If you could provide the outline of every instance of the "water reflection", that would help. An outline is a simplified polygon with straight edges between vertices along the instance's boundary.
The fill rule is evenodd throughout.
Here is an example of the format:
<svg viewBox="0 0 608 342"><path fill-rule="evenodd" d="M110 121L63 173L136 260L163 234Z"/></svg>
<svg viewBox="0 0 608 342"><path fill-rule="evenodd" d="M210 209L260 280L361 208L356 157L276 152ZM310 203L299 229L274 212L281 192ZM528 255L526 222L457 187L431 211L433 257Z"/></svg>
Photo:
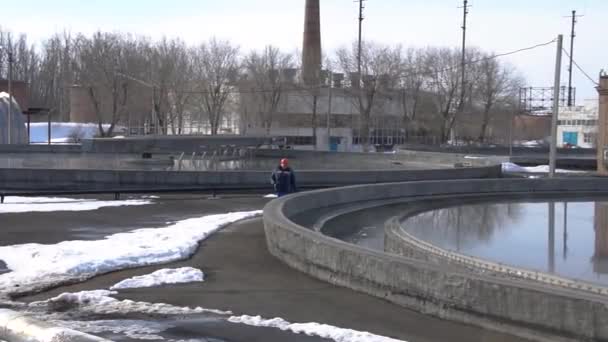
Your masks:
<svg viewBox="0 0 608 342"><path fill-rule="evenodd" d="M423 213L408 219L406 223L407 231L417 237L429 241L440 241L441 247L461 252L476 245L489 242L498 230L503 229L507 220L516 221L521 214L521 205L517 203L508 203L504 204L490 204L461 206L437 210Z"/></svg>
<svg viewBox="0 0 608 342"><path fill-rule="evenodd" d="M594 252L592 260L593 260L594 272L601 274L608 274L608 202L599 202L595 204L594 227L595 236L594 243Z"/></svg>
<svg viewBox="0 0 608 342"><path fill-rule="evenodd" d="M581 279L601 284L608 285L608 202L546 202L502 203L462 206L437 210L420 214L403 222L403 227L414 236L447 249L457 251L461 253L525 268L558 274L567 277Z"/></svg>

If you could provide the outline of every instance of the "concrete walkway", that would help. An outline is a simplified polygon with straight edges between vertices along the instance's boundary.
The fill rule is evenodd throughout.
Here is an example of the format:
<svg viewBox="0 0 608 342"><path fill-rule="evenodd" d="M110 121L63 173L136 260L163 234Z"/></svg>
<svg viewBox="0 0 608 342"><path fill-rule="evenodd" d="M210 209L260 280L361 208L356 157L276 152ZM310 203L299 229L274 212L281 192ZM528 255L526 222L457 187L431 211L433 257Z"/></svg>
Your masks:
<svg viewBox="0 0 608 342"><path fill-rule="evenodd" d="M207 277L204 283L122 291L118 297L137 301L160 302L181 306L195 306L232 311L236 314L260 315L266 318L280 317L291 322L318 322L396 338L412 342L460 341L465 342L489 342L524 341L516 338L428 317L375 298L346 289L332 286L304 275L285 266L267 252L261 218L242 222L226 228L202 243L199 252L190 260L173 264L122 271L98 277L85 283L62 287L45 293L23 299L28 301L44 299L62 293L106 288L125 278L148 273L160 268L190 266L202 269ZM217 324L212 328L206 325L192 323L187 326L182 325L174 331L177 335L192 338L199 333L203 336L214 336L231 341L314 341L319 339L300 335L296 336L271 329L249 328L227 323Z"/></svg>

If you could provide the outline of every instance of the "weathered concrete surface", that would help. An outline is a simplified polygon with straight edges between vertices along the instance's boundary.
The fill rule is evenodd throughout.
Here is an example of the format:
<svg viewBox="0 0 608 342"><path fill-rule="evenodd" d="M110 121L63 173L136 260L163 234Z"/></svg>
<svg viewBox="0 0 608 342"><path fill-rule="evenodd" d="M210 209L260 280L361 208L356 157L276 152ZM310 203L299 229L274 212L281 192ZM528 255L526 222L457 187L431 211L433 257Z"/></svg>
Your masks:
<svg viewBox="0 0 608 342"><path fill-rule="evenodd" d="M421 162L439 165L445 165L452 166L458 163L463 163L472 166L489 166L498 164L508 161L509 157L480 156L476 157L465 154L429 152L425 151L415 151L399 150L395 153L353 153L295 150L269 150L262 149L254 151L257 157L278 158L296 158L309 157L313 156L320 159L327 158L334 160L348 159L350 160L359 158L362 160L386 160L405 163L410 162Z"/></svg>
<svg viewBox="0 0 608 342"><path fill-rule="evenodd" d="M356 186L294 195L271 202L264 210L264 220L268 247L272 254L291 266L320 279L380 297L401 305L443 318L459 321L546 341L595 339L599 341L608 340L608 298L546 285L456 271L446 266L363 249L328 237L294 224L288 218L300 212L322 207L352 202L413 196L507 193L522 193L557 194L581 191L587 192L608 191L608 179L546 180L503 179L499 180L470 180L436 181Z"/></svg>
<svg viewBox="0 0 608 342"><path fill-rule="evenodd" d="M153 288L122 290L117 298L151 302L162 302L178 306L198 306L232 311L236 314L260 315L267 318L280 317L292 322L318 322L392 337L411 342L526 342L513 336L426 316L380 299L320 281L286 266L270 254L266 246L263 223L261 219L253 219L230 225L204 241L196 254L189 260L163 265L121 271L100 276L84 283L61 287L48 292L21 299L26 301L43 300L61 293L106 288L126 278L150 273L161 268L184 267L188 266L202 269L206 273L205 283L173 285ZM273 329L244 329L240 325L228 324L218 324L211 327L204 324L191 324L179 330L181 319L177 323L176 334L184 339L211 336L235 342L266 341L317 341L321 339L277 331ZM198 201L203 208L209 205ZM103 319L114 319L111 315Z"/></svg>
<svg viewBox="0 0 608 342"><path fill-rule="evenodd" d="M87 152L120 153L137 153L148 152L171 153L186 153L199 152L223 146L249 146L254 147L269 143L273 137L255 137L230 135L218 136L184 135L178 136L168 135L170 136L136 136L119 139L109 138L103 138L85 139L82 143L82 151Z"/></svg>
<svg viewBox="0 0 608 342"><path fill-rule="evenodd" d="M117 170L102 170L50 169L0 168L0 189L64 189L144 188L151 187L160 189L164 188L189 187L226 188L245 189L249 187L270 187L269 171L147 171ZM357 184L394 182L414 180L441 179L455 179L499 177L501 173L500 166L454 169L414 170L365 170L297 171L298 186L303 188L352 185Z"/></svg>
<svg viewBox="0 0 608 342"><path fill-rule="evenodd" d="M77 144L47 145L39 144L32 145L24 144L0 145L0 153L63 153L82 153L81 145Z"/></svg>

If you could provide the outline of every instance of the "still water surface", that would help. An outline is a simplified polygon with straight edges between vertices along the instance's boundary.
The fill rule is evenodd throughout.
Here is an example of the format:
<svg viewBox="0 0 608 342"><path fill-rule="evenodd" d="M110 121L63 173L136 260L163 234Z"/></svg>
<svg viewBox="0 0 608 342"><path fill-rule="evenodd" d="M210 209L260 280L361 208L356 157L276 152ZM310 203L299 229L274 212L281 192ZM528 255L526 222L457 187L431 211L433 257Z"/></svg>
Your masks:
<svg viewBox="0 0 608 342"><path fill-rule="evenodd" d="M446 249L481 258L524 268L557 274L565 277L579 279L608 286L608 202L589 202L536 202L502 203L458 206L426 212L402 221L402 227L412 235Z"/></svg>

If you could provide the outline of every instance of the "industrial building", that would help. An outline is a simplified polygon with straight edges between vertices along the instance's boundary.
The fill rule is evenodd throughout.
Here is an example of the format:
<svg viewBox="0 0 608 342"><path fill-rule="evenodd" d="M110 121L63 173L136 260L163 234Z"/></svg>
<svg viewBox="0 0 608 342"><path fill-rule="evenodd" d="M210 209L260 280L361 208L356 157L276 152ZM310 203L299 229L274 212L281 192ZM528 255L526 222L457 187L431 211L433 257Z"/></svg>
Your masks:
<svg viewBox="0 0 608 342"><path fill-rule="evenodd" d="M560 109L559 114L557 132L557 145L565 147L595 148L597 140L598 114L598 100L594 99L585 101L584 105L571 107L564 107Z"/></svg>

